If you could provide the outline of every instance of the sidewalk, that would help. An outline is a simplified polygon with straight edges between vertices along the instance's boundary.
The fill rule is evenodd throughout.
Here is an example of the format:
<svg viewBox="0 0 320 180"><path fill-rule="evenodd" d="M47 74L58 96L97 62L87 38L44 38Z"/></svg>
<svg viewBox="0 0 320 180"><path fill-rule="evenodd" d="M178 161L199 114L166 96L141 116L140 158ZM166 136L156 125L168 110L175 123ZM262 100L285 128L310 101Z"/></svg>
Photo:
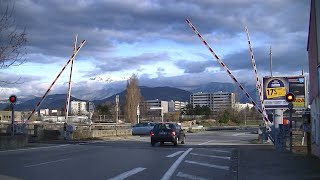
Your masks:
<svg viewBox="0 0 320 180"><path fill-rule="evenodd" d="M258 146L240 147L238 154L239 159L238 168L238 179L241 180L272 180L283 180L287 179L294 180L320 180L320 160L316 157L297 154L287 152L283 153L276 152L273 146L265 145L267 146Z"/></svg>

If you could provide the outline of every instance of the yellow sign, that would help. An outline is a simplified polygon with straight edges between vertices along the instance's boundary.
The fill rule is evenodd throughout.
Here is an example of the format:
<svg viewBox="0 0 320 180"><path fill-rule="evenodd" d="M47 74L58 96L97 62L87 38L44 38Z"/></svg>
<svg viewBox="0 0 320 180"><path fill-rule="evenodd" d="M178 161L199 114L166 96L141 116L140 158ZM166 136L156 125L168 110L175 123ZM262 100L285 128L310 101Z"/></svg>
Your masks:
<svg viewBox="0 0 320 180"><path fill-rule="evenodd" d="M305 105L305 99L303 98L296 98L294 102L293 103L294 107L304 107Z"/></svg>
<svg viewBox="0 0 320 180"><path fill-rule="evenodd" d="M284 97L286 94L286 88L284 87L279 87L275 88L266 88L266 95L267 99L277 98L280 97Z"/></svg>

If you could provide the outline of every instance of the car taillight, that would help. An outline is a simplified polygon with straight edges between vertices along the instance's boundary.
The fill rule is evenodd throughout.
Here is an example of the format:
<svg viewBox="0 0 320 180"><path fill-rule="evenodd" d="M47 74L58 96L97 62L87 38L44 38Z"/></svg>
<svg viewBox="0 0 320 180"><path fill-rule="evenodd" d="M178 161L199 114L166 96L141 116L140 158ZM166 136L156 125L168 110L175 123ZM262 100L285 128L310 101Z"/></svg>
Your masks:
<svg viewBox="0 0 320 180"><path fill-rule="evenodd" d="M151 130L150 135L150 136L154 136L154 134Z"/></svg>
<svg viewBox="0 0 320 180"><path fill-rule="evenodd" d="M176 132L174 131L172 131L171 135L174 136L176 136Z"/></svg>

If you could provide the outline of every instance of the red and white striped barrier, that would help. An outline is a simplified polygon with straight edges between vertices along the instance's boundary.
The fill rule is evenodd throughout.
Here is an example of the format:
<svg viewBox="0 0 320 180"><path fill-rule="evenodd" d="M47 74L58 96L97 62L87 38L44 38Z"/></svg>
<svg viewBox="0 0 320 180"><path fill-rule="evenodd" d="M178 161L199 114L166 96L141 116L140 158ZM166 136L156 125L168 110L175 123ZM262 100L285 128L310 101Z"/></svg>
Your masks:
<svg viewBox="0 0 320 180"><path fill-rule="evenodd" d="M39 107L42 103L46 96L47 96L51 89L58 79L67 66L75 57L80 50L82 46L83 46L86 41L87 40L83 40L80 45L72 55L71 58L70 58L62 69L53 82L47 90L45 94L43 95L41 99L37 104L36 106L31 113L28 118L27 120L28 122L34 113Z"/></svg>
<svg viewBox="0 0 320 180"><path fill-rule="evenodd" d="M254 106L257 111L263 116L264 120L270 124L270 122L267 116L263 112L257 105L254 101L249 94L241 84L234 76L229 69L217 55L204 39L199 32L195 27L190 21L191 20L186 19L186 21L195 34L197 35L204 44L214 56L222 67L228 74L234 82L238 84L239 88L244 92L246 96L251 102Z"/></svg>
<svg viewBox="0 0 320 180"><path fill-rule="evenodd" d="M249 36L248 28L246 26L245 28L246 33L249 49L251 58L254 71L255 75L256 83L256 87L258 90L260 100L261 104L262 111L265 117L266 116L267 116L266 110L265 107L263 98L262 94L262 90L261 81L259 79L258 73L254 57L253 51L251 46L251 42Z"/></svg>
<svg viewBox="0 0 320 180"><path fill-rule="evenodd" d="M72 58L71 65L70 74L69 78L68 89L66 101L65 110L65 117L66 123L68 118L69 107L71 92L71 82L72 78L73 66L75 58L73 60ZM74 46L73 53L75 53L77 45L77 34L75 37L75 41Z"/></svg>

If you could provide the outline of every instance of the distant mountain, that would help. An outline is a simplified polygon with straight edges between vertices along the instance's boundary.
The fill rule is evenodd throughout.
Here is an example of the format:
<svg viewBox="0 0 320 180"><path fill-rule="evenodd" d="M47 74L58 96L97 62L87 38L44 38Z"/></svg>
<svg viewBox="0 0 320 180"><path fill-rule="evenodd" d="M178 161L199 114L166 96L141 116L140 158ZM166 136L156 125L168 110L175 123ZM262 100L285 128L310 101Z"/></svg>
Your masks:
<svg viewBox="0 0 320 180"><path fill-rule="evenodd" d="M48 95L40 106L39 108L42 109L48 108L51 109L56 109L60 110L60 109L65 107L66 99L66 94L55 94L53 95ZM31 99L16 105L15 108L16 110L21 111L31 111L41 99L41 97L37 97L32 99ZM73 100L80 100L71 96L70 99Z"/></svg>
<svg viewBox="0 0 320 180"><path fill-rule="evenodd" d="M193 93L200 92L209 93L213 93L218 91L229 92L233 92L237 94L238 98L238 99L241 103L245 103L249 102L248 98L245 95L241 89L236 84L232 83L224 83L216 82L212 82L210 83L201 85L195 88L190 90ZM256 85L246 85L245 83L241 83L248 92L253 99L258 103L257 92L255 86Z"/></svg>
<svg viewBox="0 0 320 180"><path fill-rule="evenodd" d="M94 99L98 100L105 99L111 96L121 92L125 90L125 87L114 88L110 87L112 88L107 88L99 90L95 92Z"/></svg>
<svg viewBox="0 0 320 180"><path fill-rule="evenodd" d="M141 86L140 88L140 92L144 100L152 100L157 99L167 101L173 100L180 101L187 101L189 102L191 92L184 90L176 88L170 87L151 87ZM115 102L116 96L117 95L119 95L119 101L124 103L126 91L125 89L124 91L104 99L103 100L99 100L93 101L96 105L99 104L110 102Z"/></svg>
<svg viewBox="0 0 320 180"><path fill-rule="evenodd" d="M144 100L152 100L156 99L168 101L172 100L181 101L185 101L189 102L190 94L198 92L204 92L213 93L218 91L231 92L235 92L238 97L236 98L242 103L250 102L247 98L237 85L232 83L224 83L213 82L202 85L189 90L189 91L173 87L152 87L140 86L140 91L142 96ZM100 97L93 101L96 105L109 102L115 102L116 95L119 95L120 102L124 102L126 90L125 89L125 85L121 84L117 84L119 85L103 89L96 92L91 96ZM48 95L39 108L43 109L45 108L54 109L61 109L65 107L66 94L57 94L53 95ZM23 111L33 110L36 104L40 101L41 97L29 97L25 98L18 99L18 103L16 106L16 110ZM254 100L258 103L257 93L254 85L248 85L242 84ZM0 109L2 109L8 105L7 101L0 104ZM71 96L71 100L81 100L79 99Z"/></svg>

